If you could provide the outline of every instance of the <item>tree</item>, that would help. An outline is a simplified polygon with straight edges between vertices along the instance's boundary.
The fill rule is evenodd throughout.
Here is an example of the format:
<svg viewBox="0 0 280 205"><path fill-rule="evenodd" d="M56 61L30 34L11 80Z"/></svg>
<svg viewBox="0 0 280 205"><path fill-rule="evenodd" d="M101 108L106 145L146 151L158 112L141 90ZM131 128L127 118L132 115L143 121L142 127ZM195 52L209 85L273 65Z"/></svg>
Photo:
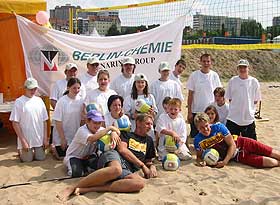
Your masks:
<svg viewBox="0 0 280 205"><path fill-rule="evenodd" d="M225 35L225 30L226 32L225 27L225 26L223 22L220 35L223 36Z"/></svg>
<svg viewBox="0 0 280 205"><path fill-rule="evenodd" d="M236 33L234 27L232 27L231 30L231 36L236 36Z"/></svg>
<svg viewBox="0 0 280 205"><path fill-rule="evenodd" d="M155 28L160 26L160 24L155 24L151 25L148 25L148 30Z"/></svg>
<svg viewBox="0 0 280 205"><path fill-rule="evenodd" d="M116 36L121 34L117 28L116 24L113 24L109 29L106 36Z"/></svg>
<svg viewBox="0 0 280 205"><path fill-rule="evenodd" d="M126 27L124 31L122 31L122 33L123 35L128 34L135 33L139 31L141 32L144 31L152 29L161 25L157 24L152 24L154 25L149 25L147 26L143 25L136 27Z"/></svg>
<svg viewBox="0 0 280 205"><path fill-rule="evenodd" d="M257 20L248 20L250 21L246 21L241 24L241 32L240 34L241 36L256 37L260 38L262 34L264 31L264 30L261 24L257 22L255 21Z"/></svg>
<svg viewBox="0 0 280 205"><path fill-rule="evenodd" d="M219 31L207 31L206 34L207 37L215 37L219 36Z"/></svg>

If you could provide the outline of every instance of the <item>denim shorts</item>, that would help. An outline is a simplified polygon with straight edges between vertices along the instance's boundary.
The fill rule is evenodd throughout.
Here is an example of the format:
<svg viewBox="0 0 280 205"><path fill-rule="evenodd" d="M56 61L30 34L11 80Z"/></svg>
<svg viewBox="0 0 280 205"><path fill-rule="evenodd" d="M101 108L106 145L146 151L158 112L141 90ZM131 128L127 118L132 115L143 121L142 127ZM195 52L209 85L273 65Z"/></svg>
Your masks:
<svg viewBox="0 0 280 205"><path fill-rule="evenodd" d="M130 169L128 164L120 155L116 150L110 150L105 152L99 157L98 164L98 169L102 168L107 167L108 163L114 161L118 161L120 164L122 168L122 172L121 176L118 177L118 179L122 179L129 175L133 173Z"/></svg>

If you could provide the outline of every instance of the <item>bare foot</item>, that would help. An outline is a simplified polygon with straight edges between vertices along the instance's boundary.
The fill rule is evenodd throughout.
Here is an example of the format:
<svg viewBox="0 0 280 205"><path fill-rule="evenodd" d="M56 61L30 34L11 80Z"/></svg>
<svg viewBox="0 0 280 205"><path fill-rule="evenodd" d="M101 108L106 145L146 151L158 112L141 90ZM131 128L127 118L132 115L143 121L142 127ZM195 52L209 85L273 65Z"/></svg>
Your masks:
<svg viewBox="0 0 280 205"><path fill-rule="evenodd" d="M75 195L78 196L82 193L80 193L80 188L76 188L74 192Z"/></svg>
<svg viewBox="0 0 280 205"><path fill-rule="evenodd" d="M68 187L65 189L60 193L56 195L57 198L63 202L66 202L73 193L75 190L75 188L73 187Z"/></svg>
<svg viewBox="0 0 280 205"><path fill-rule="evenodd" d="M77 195L85 194L89 192L93 192L98 191L98 188L96 187L90 187L86 188L76 188L74 194Z"/></svg>

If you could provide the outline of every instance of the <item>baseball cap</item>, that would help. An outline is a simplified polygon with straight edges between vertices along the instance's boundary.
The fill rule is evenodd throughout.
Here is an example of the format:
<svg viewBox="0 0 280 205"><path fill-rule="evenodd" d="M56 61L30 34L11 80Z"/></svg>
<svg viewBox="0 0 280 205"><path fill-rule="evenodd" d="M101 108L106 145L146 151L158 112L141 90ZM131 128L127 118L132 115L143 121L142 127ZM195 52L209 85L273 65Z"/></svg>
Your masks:
<svg viewBox="0 0 280 205"><path fill-rule="evenodd" d="M134 81L140 81L141 80L148 81L146 76L142 73L137 73L139 74L135 74Z"/></svg>
<svg viewBox="0 0 280 205"><path fill-rule="evenodd" d="M136 65L135 64L135 59L131 57L127 57L123 59L122 63L123 65L128 64Z"/></svg>
<svg viewBox="0 0 280 205"><path fill-rule="evenodd" d="M27 78L25 82L24 83L24 87L28 89L33 89L38 87L38 83L36 79L32 78Z"/></svg>
<svg viewBox="0 0 280 205"><path fill-rule="evenodd" d="M78 69L77 65L74 63L69 63L67 64L66 65L65 70L72 70L70 69L74 68Z"/></svg>
<svg viewBox="0 0 280 205"><path fill-rule="evenodd" d="M94 57L90 57L89 59L88 57L87 63L90 64L100 64L100 62L98 58Z"/></svg>
<svg viewBox="0 0 280 205"><path fill-rule="evenodd" d="M238 63L238 66L247 66L248 67L249 66L249 62L245 59L240 59Z"/></svg>
<svg viewBox="0 0 280 205"><path fill-rule="evenodd" d="M104 120L103 116L99 111L95 110L89 110L91 111L87 112L87 119L90 119L96 122L103 122Z"/></svg>
<svg viewBox="0 0 280 205"><path fill-rule="evenodd" d="M171 70L170 66L168 62L163 61L163 62L160 63L159 68L159 72L166 70Z"/></svg>

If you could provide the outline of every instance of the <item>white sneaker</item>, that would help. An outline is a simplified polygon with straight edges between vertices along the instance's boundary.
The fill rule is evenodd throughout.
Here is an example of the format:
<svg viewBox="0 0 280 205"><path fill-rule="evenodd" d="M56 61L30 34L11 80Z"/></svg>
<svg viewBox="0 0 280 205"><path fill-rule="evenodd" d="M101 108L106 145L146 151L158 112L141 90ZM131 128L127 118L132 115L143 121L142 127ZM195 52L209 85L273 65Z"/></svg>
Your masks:
<svg viewBox="0 0 280 205"><path fill-rule="evenodd" d="M176 154L179 158L179 159L184 161L185 160L191 160L192 158L192 156L189 150L185 144L182 144L176 152Z"/></svg>

